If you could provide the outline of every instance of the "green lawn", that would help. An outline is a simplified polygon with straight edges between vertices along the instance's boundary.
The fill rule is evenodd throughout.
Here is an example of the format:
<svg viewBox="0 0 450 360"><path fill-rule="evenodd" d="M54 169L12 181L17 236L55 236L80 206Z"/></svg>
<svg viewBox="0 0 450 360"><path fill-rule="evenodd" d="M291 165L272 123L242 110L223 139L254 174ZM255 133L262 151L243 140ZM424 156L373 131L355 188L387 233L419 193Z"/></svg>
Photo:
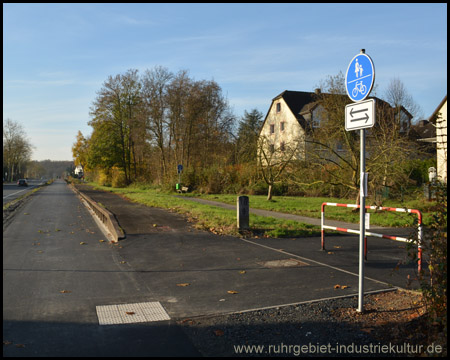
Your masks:
<svg viewBox="0 0 450 360"><path fill-rule="evenodd" d="M294 197L280 196L274 197L272 201L267 201L265 195L250 195L249 198L250 207L260 209L276 211L310 217L317 218L321 218L321 206L323 202L336 203L354 204L355 200L333 198L313 197ZM412 226L417 220L417 215L398 212L367 210L370 214L370 224L388 227L399 227ZM432 209L437 203L418 200L407 201L403 204L390 200L384 202L383 206L399 208L416 209L422 212L423 218L425 226L431 219ZM354 211L354 209L341 207L325 206L325 218L352 223L359 223L359 210ZM209 200L218 201L230 204L236 204L236 195L212 194L214 195L184 194L184 196L193 196ZM372 205L370 201L366 201L366 205Z"/></svg>
<svg viewBox="0 0 450 360"><path fill-rule="evenodd" d="M218 201L230 204L236 204L237 195L229 195L221 194L213 195L183 194L184 199L172 195L180 195L174 192L168 193L155 188L132 186L125 188L116 188L99 186L94 183L88 183L99 189L124 195L131 200L145 205L169 209L184 214L194 222L196 227L206 229L215 233L237 235L236 220L236 211L189 201L188 197L196 197L208 200ZM320 218L322 202L347 203L355 203L347 199L293 197L277 196L271 201L267 201L265 196L249 195L250 207L295 214L316 218ZM287 237L310 236L320 235L320 227L289 220L285 220L268 217L257 216L252 214L250 218L250 225L254 236ZM389 227L400 227L413 225L417 219L417 215L394 212L386 212L374 213L371 209L371 224ZM326 206L326 219L332 219L359 224L359 211L354 212L351 208L336 207ZM423 212L425 225L430 216L430 210L433 203L416 201L403 204L388 202L382 205L393 207L403 207L419 209Z"/></svg>

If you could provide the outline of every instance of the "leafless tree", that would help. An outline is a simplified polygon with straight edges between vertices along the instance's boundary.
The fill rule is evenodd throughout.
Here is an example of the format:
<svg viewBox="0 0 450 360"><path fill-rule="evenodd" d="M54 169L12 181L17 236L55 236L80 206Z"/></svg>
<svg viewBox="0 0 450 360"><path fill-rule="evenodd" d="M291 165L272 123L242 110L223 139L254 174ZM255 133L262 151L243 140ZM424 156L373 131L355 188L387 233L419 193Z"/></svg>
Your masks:
<svg viewBox="0 0 450 360"><path fill-rule="evenodd" d="M260 136L258 140L257 152L258 156L258 165L264 180L268 186L268 192L267 199L268 201L272 200L273 192L273 187L276 183L281 181L285 170L294 159L299 150L299 141L295 140L288 143L284 143L280 146L276 147L267 136Z"/></svg>
<svg viewBox="0 0 450 360"><path fill-rule="evenodd" d="M4 169L6 164L7 179L11 181L24 174L26 162L30 161L33 147L27 138L26 134L21 124L10 119L6 119L3 124L3 157Z"/></svg>

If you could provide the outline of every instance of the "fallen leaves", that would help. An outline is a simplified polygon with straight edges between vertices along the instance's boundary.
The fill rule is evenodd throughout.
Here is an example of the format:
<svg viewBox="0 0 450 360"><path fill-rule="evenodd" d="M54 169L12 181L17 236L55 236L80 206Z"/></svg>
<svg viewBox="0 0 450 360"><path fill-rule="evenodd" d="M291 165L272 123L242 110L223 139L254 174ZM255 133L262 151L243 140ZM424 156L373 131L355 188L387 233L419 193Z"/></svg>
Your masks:
<svg viewBox="0 0 450 360"><path fill-rule="evenodd" d="M124 312L128 315L135 315L135 312Z"/></svg>
<svg viewBox="0 0 450 360"><path fill-rule="evenodd" d="M3 345L7 345L5 346L13 344L13 342L8 340L3 340ZM14 347L19 348L25 348L25 344L18 343L14 345L16 346Z"/></svg>
<svg viewBox="0 0 450 360"><path fill-rule="evenodd" d="M334 287L334 289L345 289L350 287L347 285L342 285L336 284Z"/></svg>
<svg viewBox="0 0 450 360"><path fill-rule="evenodd" d="M190 283L178 283L180 284L175 284L180 287L185 287L190 286Z"/></svg>
<svg viewBox="0 0 450 360"><path fill-rule="evenodd" d="M61 290L60 293L71 293L71 291L67 290Z"/></svg>
<svg viewBox="0 0 450 360"><path fill-rule="evenodd" d="M86 245L88 244L84 242L80 242L80 245Z"/></svg>
<svg viewBox="0 0 450 360"><path fill-rule="evenodd" d="M238 292L234 290L230 290L226 292L229 294L238 294Z"/></svg>
<svg viewBox="0 0 450 360"><path fill-rule="evenodd" d="M368 327L366 328L361 328L361 331L363 331L370 334L372 331L373 333L374 328L372 327Z"/></svg>

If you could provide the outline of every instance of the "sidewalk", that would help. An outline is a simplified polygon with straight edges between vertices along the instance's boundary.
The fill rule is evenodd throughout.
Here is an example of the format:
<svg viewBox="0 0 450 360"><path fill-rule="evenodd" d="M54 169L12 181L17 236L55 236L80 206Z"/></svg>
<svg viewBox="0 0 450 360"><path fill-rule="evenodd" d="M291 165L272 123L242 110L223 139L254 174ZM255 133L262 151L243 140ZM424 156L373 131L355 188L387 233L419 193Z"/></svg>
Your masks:
<svg viewBox="0 0 450 360"><path fill-rule="evenodd" d="M250 208L250 213L261 216L278 218L288 220L292 220L321 227L321 219L291 214L259 209ZM374 230L381 231L385 234L389 235L396 234L397 236L404 235L409 235L411 229L405 228L388 228L375 225L370 225L370 231ZM216 206L232 210L236 210L236 206L220 202L183 196L175 195L174 196L187 200L209 205ZM327 219L325 215L325 225L348 229L359 230L359 223L347 223L345 222Z"/></svg>

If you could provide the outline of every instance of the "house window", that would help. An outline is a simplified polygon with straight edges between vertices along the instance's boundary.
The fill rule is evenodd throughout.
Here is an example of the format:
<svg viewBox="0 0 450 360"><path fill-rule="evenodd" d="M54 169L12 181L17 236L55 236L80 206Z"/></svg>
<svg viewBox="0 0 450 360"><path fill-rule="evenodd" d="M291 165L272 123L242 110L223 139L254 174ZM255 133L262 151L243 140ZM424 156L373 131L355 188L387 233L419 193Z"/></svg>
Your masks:
<svg viewBox="0 0 450 360"><path fill-rule="evenodd" d="M320 126L320 118L317 116L312 116L311 119L311 124L313 128L319 128Z"/></svg>
<svg viewBox="0 0 450 360"><path fill-rule="evenodd" d="M269 145L269 150L272 155L275 151L274 145L272 144Z"/></svg>
<svg viewBox="0 0 450 360"><path fill-rule="evenodd" d="M344 151L343 143L340 141L338 141L336 145L336 150L339 151Z"/></svg>
<svg viewBox="0 0 450 360"><path fill-rule="evenodd" d="M283 153L285 150L285 142L281 142L280 145L280 149Z"/></svg>
<svg viewBox="0 0 450 360"><path fill-rule="evenodd" d="M284 131L285 129L285 122L281 122L280 125L280 131Z"/></svg>
<svg viewBox="0 0 450 360"><path fill-rule="evenodd" d="M271 124L270 127L270 134L274 134L275 130L275 128L274 124Z"/></svg>
<svg viewBox="0 0 450 360"><path fill-rule="evenodd" d="M276 111L277 113L281 111L281 103L277 103L276 106Z"/></svg>

